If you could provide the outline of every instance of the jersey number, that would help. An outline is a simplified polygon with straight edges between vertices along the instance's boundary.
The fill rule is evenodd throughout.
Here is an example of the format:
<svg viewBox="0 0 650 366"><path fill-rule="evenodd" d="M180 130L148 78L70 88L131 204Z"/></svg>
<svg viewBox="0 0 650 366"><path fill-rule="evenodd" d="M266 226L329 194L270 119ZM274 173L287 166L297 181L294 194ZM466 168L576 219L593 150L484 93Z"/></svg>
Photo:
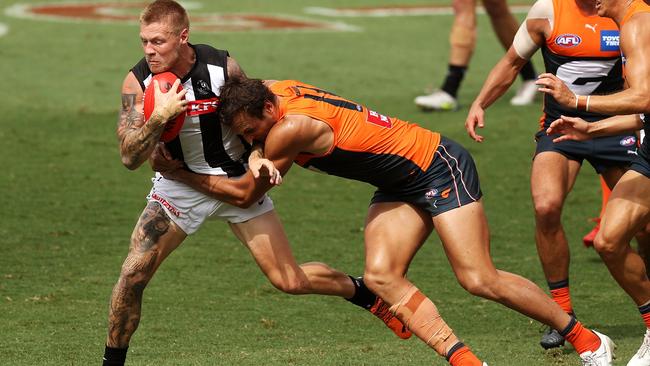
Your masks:
<svg viewBox="0 0 650 366"><path fill-rule="evenodd" d="M350 101L341 98L334 94L321 89L304 86L296 86L292 88L296 94L311 99L327 103L336 107L343 108L360 112L363 111L363 107L360 105ZM391 119L374 111L368 110L367 121L370 123L387 128L391 128L392 124ZM319 94L311 94L310 91L318 93Z"/></svg>

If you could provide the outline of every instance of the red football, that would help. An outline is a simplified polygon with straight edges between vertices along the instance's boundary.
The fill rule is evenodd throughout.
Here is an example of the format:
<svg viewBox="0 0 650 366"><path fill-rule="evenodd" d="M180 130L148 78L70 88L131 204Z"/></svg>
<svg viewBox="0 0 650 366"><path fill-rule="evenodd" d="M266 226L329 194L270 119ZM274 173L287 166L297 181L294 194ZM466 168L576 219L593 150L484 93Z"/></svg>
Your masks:
<svg viewBox="0 0 650 366"><path fill-rule="evenodd" d="M172 85L178 78L176 75L170 72L165 72L154 75L151 81L144 92L144 112L145 122L149 119L153 111L155 104L154 80L158 81L160 88L162 92L168 92ZM161 136L160 140L164 142L168 142L174 139L178 134L183 125L186 114L185 110L174 119L168 122L167 123ZM183 89L182 84L179 84L177 91L181 91Z"/></svg>

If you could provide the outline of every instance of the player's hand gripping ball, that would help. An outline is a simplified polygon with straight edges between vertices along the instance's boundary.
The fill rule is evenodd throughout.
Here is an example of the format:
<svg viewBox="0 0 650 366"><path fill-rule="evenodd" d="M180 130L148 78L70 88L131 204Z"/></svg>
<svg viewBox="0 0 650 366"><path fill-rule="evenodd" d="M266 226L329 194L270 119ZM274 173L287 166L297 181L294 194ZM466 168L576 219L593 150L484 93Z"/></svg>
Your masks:
<svg viewBox="0 0 650 366"><path fill-rule="evenodd" d="M174 83L178 78L176 75L170 72L164 72L159 74L154 75L151 81L144 92L144 113L145 121L148 121L155 107L155 95L154 80L158 81L161 92L167 93ZM184 123L186 115L186 111L184 111L172 120L168 121L165 126L162 134L160 140L164 142L168 142L174 139L178 134ZM179 84L177 92L183 90L182 84ZM185 99L184 95L181 99Z"/></svg>

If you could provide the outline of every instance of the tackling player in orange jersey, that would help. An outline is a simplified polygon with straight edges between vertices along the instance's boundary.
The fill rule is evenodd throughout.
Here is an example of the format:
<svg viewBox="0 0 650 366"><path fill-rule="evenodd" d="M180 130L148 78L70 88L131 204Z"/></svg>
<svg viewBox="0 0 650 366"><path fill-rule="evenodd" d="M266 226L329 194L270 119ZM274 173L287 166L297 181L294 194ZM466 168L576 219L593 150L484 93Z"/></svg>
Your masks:
<svg viewBox="0 0 650 366"><path fill-rule="evenodd" d="M377 187L369 208L364 232L366 255L364 278L368 287L390 305L390 310L416 335L454 366L479 366L483 364L460 340L442 318L433 302L405 277L411 260L435 227L459 283L472 294L495 301L561 331L562 335L577 348L584 365L611 365L613 343L608 337L587 329L565 312L532 282L517 275L496 269L489 254L489 231L481 199L481 192L473 159L463 147L439 134L395 118L386 116L361 105L310 85L295 81L267 81L231 78L221 90L221 106L222 121L232 124L233 129L248 141L263 142L265 154L284 176L294 163L313 170L368 183ZM238 179L201 175L178 169L162 173L170 178L179 180L207 194L243 207L250 205L273 186L271 181L254 179L251 172Z"/></svg>
<svg viewBox="0 0 650 366"><path fill-rule="evenodd" d="M620 47L625 63L624 72L628 88L618 93L598 96L586 96L571 92L562 81L551 75L544 74L538 81L541 91L551 95L563 105L573 109L611 114L627 115L585 125L582 120L564 116L550 126L548 133L563 133L568 134L555 140L582 139L611 134L642 127L646 114L640 117L632 113L650 113L650 65L647 61L647 56L650 52L650 6L639 0L597 0L598 15L612 18L620 27ZM595 239L594 246L608 267L611 274L636 304L646 326L644 341L635 356L629 361L628 366L650 366L650 282L647 277L645 264L639 254L631 248L630 241L636 232L644 228L650 220L650 206L648 200L650 196L650 149L646 139L638 150L639 156L614 188L602 218L600 230Z"/></svg>
<svg viewBox="0 0 650 366"><path fill-rule="evenodd" d="M517 71L540 48L547 72L568 83L571 90L577 93L591 95L612 93L623 89L621 59L618 44L619 31L617 25L610 19L597 16L596 0L538 0L531 9L516 36L512 46L507 53L491 71L480 93L473 103L465 123L469 136L480 143L483 139L475 129L484 127L484 110L505 93L516 77ZM583 161L587 160L612 188L624 172L636 153L636 138L634 134L624 134L583 142L569 141L561 143L552 143L552 137L546 135L546 128L562 114L581 117L591 122L608 117L600 113L570 110L563 106L550 95L545 95L543 114L540 120L540 128L535 137L537 146L532 165L531 188L536 223L535 228L535 240L538 253L552 297L567 313L574 314L569 288L570 250L561 219L564 203L575 182ZM565 343L556 330L548 329L542 337L540 344L546 349L560 346Z"/></svg>

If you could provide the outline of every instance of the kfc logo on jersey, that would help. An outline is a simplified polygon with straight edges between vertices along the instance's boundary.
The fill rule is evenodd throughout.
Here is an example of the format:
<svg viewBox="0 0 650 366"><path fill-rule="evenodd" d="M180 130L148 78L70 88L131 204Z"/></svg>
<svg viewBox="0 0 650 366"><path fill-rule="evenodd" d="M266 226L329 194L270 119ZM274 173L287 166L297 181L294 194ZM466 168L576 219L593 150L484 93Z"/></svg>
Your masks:
<svg viewBox="0 0 650 366"><path fill-rule="evenodd" d="M605 30L600 32L600 51L619 51L619 30L608 30L610 31Z"/></svg>
<svg viewBox="0 0 650 366"><path fill-rule="evenodd" d="M625 147L632 146L636 144L636 137L632 136L628 136L624 138L619 142L620 145Z"/></svg>
<svg viewBox="0 0 650 366"><path fill-rule="evenodd" d="M577 46L581 43L581 39L579 36L572 34L563 34L555 38L555 43L560 46L568 48Z"/></svg>
<svg viewBox="0 0 650 366"><path fill-rule="evenodd" d="M194 116L216 112L219 102L219 98L215 97L212 98L193 101L189 101L187 107L187 115Z"/></svg>

